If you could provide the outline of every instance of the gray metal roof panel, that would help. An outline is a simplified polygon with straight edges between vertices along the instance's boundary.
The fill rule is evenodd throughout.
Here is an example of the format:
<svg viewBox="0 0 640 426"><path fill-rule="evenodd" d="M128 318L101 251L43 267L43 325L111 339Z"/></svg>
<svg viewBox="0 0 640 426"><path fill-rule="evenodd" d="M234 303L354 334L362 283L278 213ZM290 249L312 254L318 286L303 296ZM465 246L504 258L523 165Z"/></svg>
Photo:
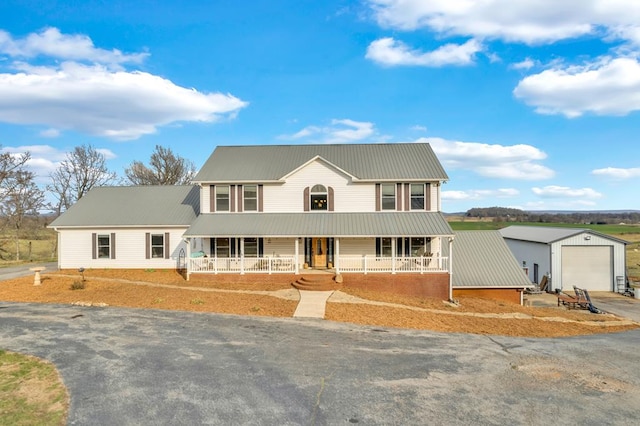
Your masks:
<svg viewBox="0 0 640 426"><path fill-rule="evenodd" d="M263 182L279 180L302 165L318 156L360 180L448 180L448 176L428 143L399 143L393 144L288 145L226 146L217 147L195 177L193 182Z"/></svg>
<svg viewBox="0 0 640 426"><path fill-rule="evenodd" d="M115 227L134 226L188 226L196 218L199 211L199 186L132 186L130 187L98 187L93 189L65 212L51 223L50 227L94 227L111 226Z"/></svg>
<svg viewBox="0 0 640 426"><path fill-rule="evenodd" d="M629 244L627 241L586 228L555 227L539 226L523 226L515 225L504 228L499 231L504 238L541 243L548 244L568 238L577 235L584 233L588 233L625 244Z"/></svg>
<svg viewBox="0 0 640 426"><path fill-rule="evenodd" d="M456 231L453 246L453 266L452 283L453 287L520 287L533 287L526 276L501 235L498 231Z"/></svg>
<svg viewBox="0 0 640 426"><path fill-rule="evenodd" d="M322 213L278 213L202 214L192 224L184 236L253 237L268 237L285 236L289 237L322 236L344 237L367 236L448 236L454 234L442 213L436 212L391 212L357 213L324 212Z"/></svg>

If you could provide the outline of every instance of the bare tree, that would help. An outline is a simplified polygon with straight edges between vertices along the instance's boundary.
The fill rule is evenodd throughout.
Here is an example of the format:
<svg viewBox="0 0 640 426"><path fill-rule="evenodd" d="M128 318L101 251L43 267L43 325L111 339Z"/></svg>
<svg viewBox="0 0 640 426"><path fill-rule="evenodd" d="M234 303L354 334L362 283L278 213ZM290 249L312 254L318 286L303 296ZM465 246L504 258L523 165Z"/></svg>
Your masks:
<svg viewBox="0 0 640 426"><path fill-rule="evenodd" d="M30 155L28 152L17 155L6 152L0 152L0 203L4 198L4 196L8 193L15 181L16 180L11 179L17 171L21 170L25 163L30 159ZM1 151L1 144L0 149Z"/></svg>
<svg viewBox="0 0 640 426"><path fill-rule="evenodd" d="M92 145L83 145L74 148L72 152L68 153L65 158L51 175L51 184L46 187L57 199L58 203L53 208L58 213L67 209L81 198L94 187L107 185L113 182L117 175L107 169L105 156L97 150Z"/></svg>
<svg viewBox="0 0 640 426"><path fill-rule="evenodd" d="M32 172L24 170L17 170L7 180L12 181L0 207L0 213L14 232L16 248L16 260L20 261L20 248L19 243L24 222L28 216L37 216L39 212L45 205L45 199L44 192L35 184L35 176Z"/></svg>
<svg viewBox="0 0 640 426"><path fill-rule="evenodd" d="M156 145L155 149L150 158L149 167L145 166L142 162L136 161L132 162L129 167L125 169L126 181L132 185L178 185L189 184L195 173L195 165L190 161L180 156L175 155L170 148L166 148Z"/></svg>

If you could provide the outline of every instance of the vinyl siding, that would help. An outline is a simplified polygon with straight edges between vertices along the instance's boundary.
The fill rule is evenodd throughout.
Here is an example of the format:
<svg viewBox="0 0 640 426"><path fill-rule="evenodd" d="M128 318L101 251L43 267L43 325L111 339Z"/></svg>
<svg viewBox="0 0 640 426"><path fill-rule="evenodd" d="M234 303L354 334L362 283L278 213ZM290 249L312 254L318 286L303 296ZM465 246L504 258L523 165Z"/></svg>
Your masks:
<svg viewBox="0 0 640 426"><path fill-rule="evenodd" d="M552 276L554 280L553 287L562 289L565 285L562 281L561 267L562 263L562 246L613 246L613 262L612 283L615 283L616 276L625 276L625 268L626 264L625 255L625 244L593 234L582 233L551 244L552 271L557 271ZM587 241L584 236L591 236Z"/></svg>
<svg viewBox="0 0 640 426"><path fill-rule="evenodd" d="M355 238L353 239L340 239L339 246L339 255L376 255L376 250L375 239L371 238Z"/></svg>
<svg viewBox="0 0 640 426"><path fill-rule="evenodd" d="M322 161L318 160L309 164L290 176L284 184L264 184L264 213L304 212L304 188L320 184L334 189L334 212L368 212L375 211L375 184L353 184L350 178L328 165Z"/></svg>
<svg viewBox="0 0 640 426"><path fill-rule="evenodd" d="M186 229L152 229L148 228L130 229L120 229L106 228L102 229L79 230L75 229L63 230L58 232L59 244L59 256L58 265L59 269L96 268L131 268L135 269L146 268L176 268L181 248L187 253L187 248L181 237ZM146 259L145 233L162 234L169 233L170 259ZM103 234L116 234L116 259L92 259L92 233Z"/></svg>

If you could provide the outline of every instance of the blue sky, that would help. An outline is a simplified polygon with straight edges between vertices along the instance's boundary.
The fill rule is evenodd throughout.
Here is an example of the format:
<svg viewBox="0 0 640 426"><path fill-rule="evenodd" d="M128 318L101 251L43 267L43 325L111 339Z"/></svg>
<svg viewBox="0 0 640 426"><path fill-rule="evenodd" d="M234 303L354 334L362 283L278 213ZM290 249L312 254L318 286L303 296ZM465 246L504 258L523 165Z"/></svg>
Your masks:
<svg viewBox="0 0 640 426"><path fill-rule="evenodd" d="M637 139L640 129L640 2L625 0L487 0L481 1L455 0L193 1L3 1L0 5L0 144L6 152L32 152L30 166L43 185L60 160L77 145L91 144L106 155L109 167L120 175L133 160L147 162L156 145L168 147L200 167L217 145L336 143L430 142L451 178L443 188L443 211L456 212L475 207L503 206L532 210L578 210L639 209L640 160Z"/></svg>

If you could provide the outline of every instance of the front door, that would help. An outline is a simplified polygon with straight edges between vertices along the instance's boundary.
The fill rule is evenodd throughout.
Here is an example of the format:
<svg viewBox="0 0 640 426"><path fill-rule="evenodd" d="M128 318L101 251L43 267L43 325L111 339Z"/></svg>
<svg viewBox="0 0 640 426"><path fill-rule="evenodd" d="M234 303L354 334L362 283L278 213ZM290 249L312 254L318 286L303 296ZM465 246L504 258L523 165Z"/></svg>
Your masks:
<svg viewBox="0 0 640 426"><path fill-rule="evenodd" d="M327 254L326 239L322 238L312 238L312 245L313 267L318 268L325 269L327 266Z"/></svg>

